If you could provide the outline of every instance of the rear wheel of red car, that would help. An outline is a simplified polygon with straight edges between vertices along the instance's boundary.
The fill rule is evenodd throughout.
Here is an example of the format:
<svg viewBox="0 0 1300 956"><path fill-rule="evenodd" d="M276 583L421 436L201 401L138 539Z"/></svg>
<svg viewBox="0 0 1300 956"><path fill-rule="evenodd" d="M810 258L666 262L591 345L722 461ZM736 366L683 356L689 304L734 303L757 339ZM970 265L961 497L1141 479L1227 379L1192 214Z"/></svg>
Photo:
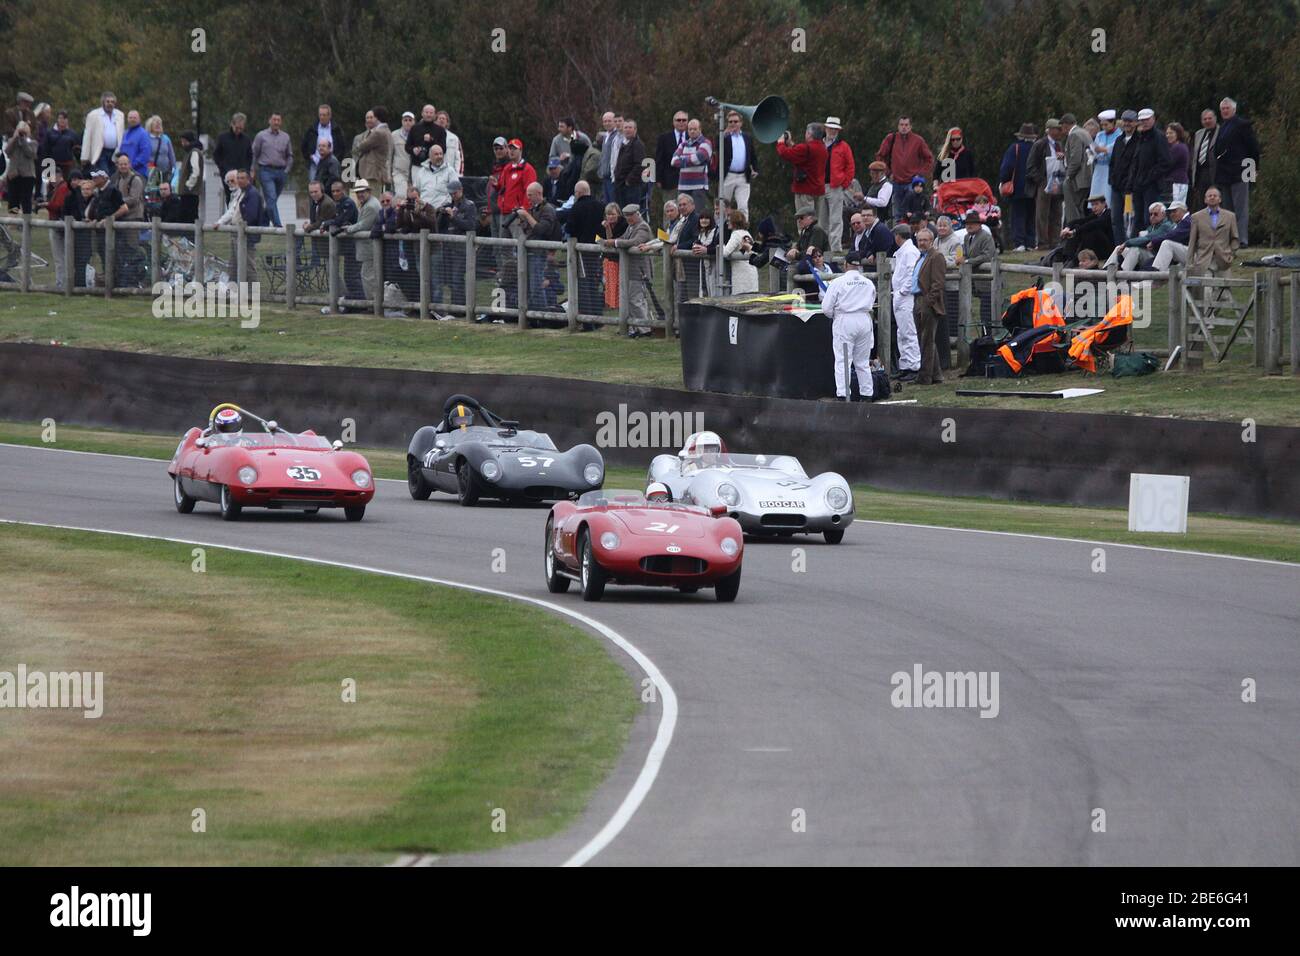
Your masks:
<svg viewBox="0 0 1300 956"><path fill-rule="evenodd" d="M366 509L366 505L344 507L346 520L352 522L360 521L364 516Z"/></svg>
<svg viewBox="0 0 1300 956"><path fill-rule="evenodd" d="M472 506L476 504L479 498L480 492L477 480L472 467L464 458L457 460L456 468L459 503L463 506Z"/></svg>
<svg viewBox="0 0 1300 956"><path fill-rule="evenodd" d="M194 510L196 500L183 492L180 475L174 476L174 501L176 509L179 513L188 514Z"/></svg>
<svg viewBox="0 0 1300 956"><path fill-rule="evenodd" d="M823 532L825 540L827 544L839 544L842 540L845 533L844 529L834 529L832 530L827 530Z"/></svg>
<svg viewBox="0 0 1300 956"><path fill-rule="evenodd" d="M607 579L607 574L594 557L593 548L589 531L585 528L581 534L579 545L579 553L581 557L581 572L582 594L584 601L599 601L603 595Z"/></svg>
<svg viewBox="0 0 1300 956"><path fill-rule="evenodd" d="M734 573L719 580L714 588L717 601L726 603L733 602L737 598L741 577L741 568L737 568Z"/></svg>
<svg viewBox="0 0 1300 956"><path fill-rule="evenodd" d="M408 489L412 498L416 500L427 500L435 488L424 479L420 461L415 456L408 456Z"/></svg>
<svg viewBox="0 0 1300 956"><path fill-rule="evenodd" d="M233 500L229 487L223 485L220 494L220 510L221 516L224 520L231 521L238 520L242 512L242 506Z"/></svg>
<svg viewBox="0 0 1300 956"><path fill-rule="evenodd" d="M550 593L566 593L569 589L571 582L569 578L559 572L559 564L555 556L553 542L553 524L552 519L548 518L546 530L544 562L547 587Z"/></svg>

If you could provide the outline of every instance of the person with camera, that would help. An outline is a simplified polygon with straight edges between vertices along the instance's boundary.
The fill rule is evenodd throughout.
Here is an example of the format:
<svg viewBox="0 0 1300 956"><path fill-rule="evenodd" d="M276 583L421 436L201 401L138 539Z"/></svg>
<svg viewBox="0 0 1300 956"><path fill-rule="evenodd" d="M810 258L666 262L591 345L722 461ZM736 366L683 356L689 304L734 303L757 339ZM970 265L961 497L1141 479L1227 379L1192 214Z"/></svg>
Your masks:
<svg viewBox="0 0 1300 956"><path fill-rule="evenodd" d="M804 143L795 145L790 130L786 130L776 147L779 157L793 166L792 192L797 216L810 211L818 222L825 222L828 218L825 181L828 164L828 156L824 143L826 132L822 123L811 123L806 126Z"/></svg>

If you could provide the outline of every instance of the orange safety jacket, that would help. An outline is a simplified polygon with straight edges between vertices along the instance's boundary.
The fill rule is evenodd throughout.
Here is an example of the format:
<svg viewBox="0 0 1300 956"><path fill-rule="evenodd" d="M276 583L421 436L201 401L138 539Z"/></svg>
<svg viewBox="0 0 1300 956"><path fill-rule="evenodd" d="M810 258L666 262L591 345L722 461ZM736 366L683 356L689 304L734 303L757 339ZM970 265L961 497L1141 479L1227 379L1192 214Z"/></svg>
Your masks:
<svg viewBox="0 0 1300 956"><path fill-rule="evenodd" d="M1049 325L1064 327L1065 320L1050 292L1031 286L1012 295L1009 302L1012 306L1032 296L1032 316L1034 328ZM1034 354L1050 352L1061 338L1058 333L1045 336L1035 343L1031 351L1030 362ZM1003 357L1012 371L1018 374L1024 365L1016 359L1009 345L1003 345L998 351Z"/></svg>
<svg viewBox="0 0 1300 956"><path fill-rule="evenodd" d="M1133 321L1132 302L1131 296L1125 295L1119 297L1102 320L1079 331L1075 336L1069 347L1068 354L1077 366L1092 374L1096 374L1096 360L1092 350L1096 346L1105 347L1113 331L1131 325Z"/></svg>

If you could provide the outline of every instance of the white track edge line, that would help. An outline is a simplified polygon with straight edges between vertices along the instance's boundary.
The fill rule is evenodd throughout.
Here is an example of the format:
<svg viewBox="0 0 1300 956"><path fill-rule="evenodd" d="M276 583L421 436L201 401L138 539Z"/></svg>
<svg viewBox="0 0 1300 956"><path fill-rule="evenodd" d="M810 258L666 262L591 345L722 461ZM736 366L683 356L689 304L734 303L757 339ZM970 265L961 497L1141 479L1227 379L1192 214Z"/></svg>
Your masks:
<svg viewBox="0 0 1300 956"><path fill-rule="evenodd" d="M283 558L447 586L533 604L576 620L594 630L629 655L658 688L661 696L661 714L655 737L633 786L610 819L601 830L561 865L566 866L581 866L593 858L612 842L631 819L653 785L673 737L678 713L678 703L674 690L654 662L638 648L608 626L586 615L543 599L482 586L356 564L245 547L115 530L0 518L0 524L41 527L104 534L214 548L271 557Z"/></svg>
<svg viewBox="0 0 1300 956"><path fill-rule="evenodd" d="M1145 550L1172 554L1253 562L1291 568L1300 568L1298 563L1236 555L1109 541L982 529L953 527L949 526L855 518L855 523L860 523L966 533L999 535L1060 542L1089 544ZM155 462L165 462L170 460L109 453L93 452L0 442L0 448L7 447L22 449L36 448L50 451ZM407 483L401 479L376 478L376 481Z"/></svg>

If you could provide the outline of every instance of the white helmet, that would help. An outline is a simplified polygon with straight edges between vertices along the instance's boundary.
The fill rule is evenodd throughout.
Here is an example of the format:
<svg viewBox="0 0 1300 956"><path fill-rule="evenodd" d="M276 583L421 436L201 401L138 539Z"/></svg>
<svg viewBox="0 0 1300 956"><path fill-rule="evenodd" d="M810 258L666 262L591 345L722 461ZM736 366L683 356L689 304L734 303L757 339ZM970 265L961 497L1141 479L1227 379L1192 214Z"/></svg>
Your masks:
<svg viewBox="0 0 1300 956"><path fill-rule="evenodd" d="M649 484L646 489L645 493L645 497L648 502L671 502L671 492L665 484L656 481Z"/></svg>

